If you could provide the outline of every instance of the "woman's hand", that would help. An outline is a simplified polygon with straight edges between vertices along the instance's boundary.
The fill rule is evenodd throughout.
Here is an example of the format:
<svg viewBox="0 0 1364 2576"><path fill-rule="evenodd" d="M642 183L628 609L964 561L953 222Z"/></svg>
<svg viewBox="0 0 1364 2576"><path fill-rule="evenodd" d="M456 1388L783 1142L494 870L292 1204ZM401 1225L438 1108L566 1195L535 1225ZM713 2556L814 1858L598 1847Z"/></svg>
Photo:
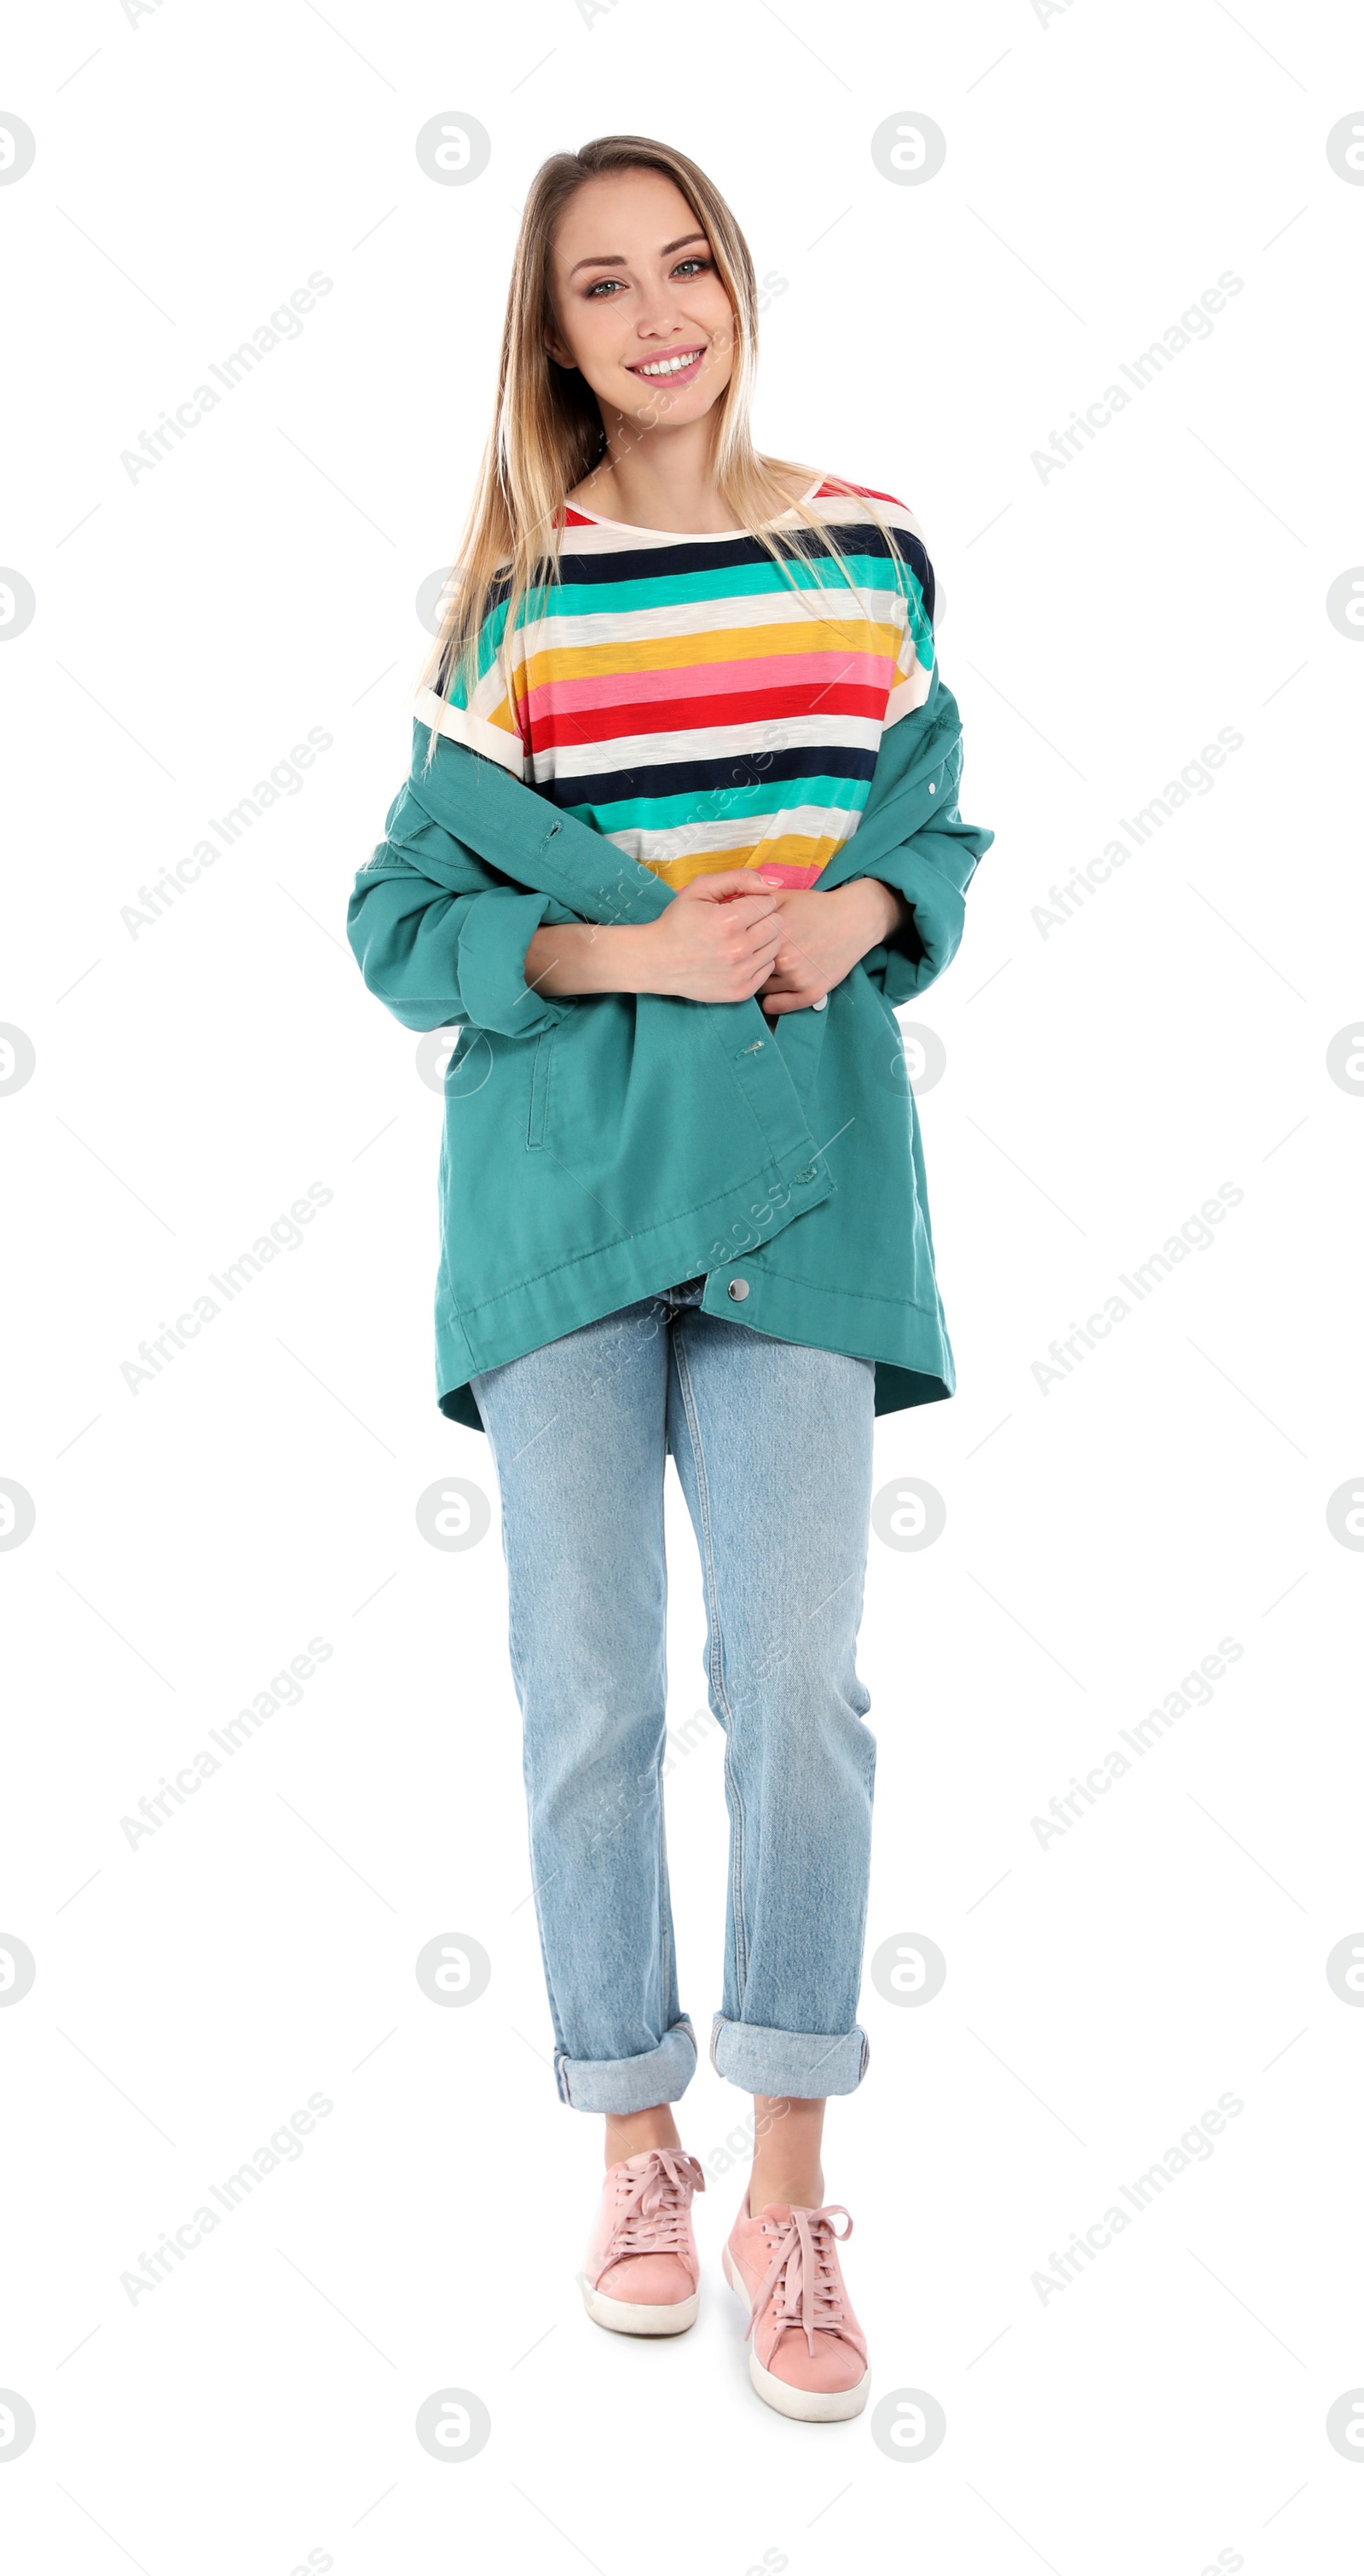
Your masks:
<svg viewBox="0 0 1364 2576"><path fill-rule="evenodd" d="M767 1016L818 1005L870 949L886 941L908 919L909 907L901 895L875 878L862 878L831 890L779 888L776 894L783 936L770 973L756 996Z"/></svg>
<svg viewBox="0 0 1364 2576"><path fill-rule="evenodd" d="M634 987L712 1003L727 1003L751 998L769 976L786 936L773 888L747 868L700 874L688 882L639 936L647 947L645 981Z"/></svg>
<svg viewBox="0 0 1364 2576"><path fill-rule="evenodd" d="M599 926L580 922L538 928L527 945L524 968L526 985L552 997L603 992L661 993L715 1004L758 998L767 1016L818 1004L868 950L889 938L910 914L905 900L877 879L864 878L828 892L788 888L750 868L703 873L678 890L659 916L642 925Z"/></svg>
<svg viewBox="0 0 1364 2576"><path fill-rule="evenodd" d="M600 926L585 922L541 926L532 936L525 953L524 974L527 987L554 997L606 992L661 993L712 1003L751 999L769 973L784 937L772 888L745 868L705 873L680 889L657 917L643 924Z"/></svg>

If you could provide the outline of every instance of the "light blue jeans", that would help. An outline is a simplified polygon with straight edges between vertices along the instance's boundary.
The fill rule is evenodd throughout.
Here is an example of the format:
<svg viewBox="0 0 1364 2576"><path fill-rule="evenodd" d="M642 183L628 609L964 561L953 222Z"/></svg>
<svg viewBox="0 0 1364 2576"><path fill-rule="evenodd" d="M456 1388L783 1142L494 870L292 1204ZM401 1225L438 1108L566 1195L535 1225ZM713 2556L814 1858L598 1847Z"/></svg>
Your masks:
<svg viewBox="0 0 1364 2576"><path fill-rule="evenodd" d="M497 1466L509 1590L511 1666L523 1717L531 1863L561 2099L585 2111L626 2113L680 2098L697 2064L692 2021L680 2010L667 1873L661 1773L666 1744L664 1467L671 1446L700 1552L707 1620L706 1668L710 1706L724 1733L729 1852L722 2009L714 2016L710 2057L719 2073L747 2091L809 2098L854 2091L867 2067L868 2041L856 2021L866 1914L875 1741L864 1721L871 1700L855 1669L870 1514L874 1369L869 1361L781 1341L700 1309L701 1277L582 1328L471 1381Z"/></svg>

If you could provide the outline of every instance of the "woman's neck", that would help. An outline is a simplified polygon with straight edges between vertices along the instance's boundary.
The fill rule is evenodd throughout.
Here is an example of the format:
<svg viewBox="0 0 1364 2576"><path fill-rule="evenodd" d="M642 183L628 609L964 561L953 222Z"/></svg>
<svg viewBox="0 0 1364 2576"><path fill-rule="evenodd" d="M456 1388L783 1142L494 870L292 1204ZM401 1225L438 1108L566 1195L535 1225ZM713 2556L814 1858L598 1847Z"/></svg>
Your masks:
<svg viewBox="0 0 1364 2576"><path fill-rule="evenodd" d="M608 453L568 497L571 503L592 514L649 530L700 534L736 531L742 526L715 482L707 423L698 422L669 433L639 433L634 424L622 421L609 437ZM704 440L690 438L692 428L706 433Z"/></svg>

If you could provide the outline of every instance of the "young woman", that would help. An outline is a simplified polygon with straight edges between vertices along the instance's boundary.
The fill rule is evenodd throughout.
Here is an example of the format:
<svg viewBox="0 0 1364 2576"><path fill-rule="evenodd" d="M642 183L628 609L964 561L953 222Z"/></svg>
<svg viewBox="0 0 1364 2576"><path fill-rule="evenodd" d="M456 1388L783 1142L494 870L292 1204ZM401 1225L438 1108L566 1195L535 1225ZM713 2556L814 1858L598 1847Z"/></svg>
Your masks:
<svg viewBox="0 0 1364 2576"><path fill-rule="evenodd" d="M709 1701L723 1732L731 1849L722 1994L709 2045L716 2070L753 2095L755 2157L723 2265L749 2311L752 2383L770 2406L807 2421L852 2416L866 2403L868 2354L841 2272L844 2207L824 2202L824 2100L861 2084L868 2048L858 2021L875 1747L855 1658L868 1539L873 1415L950 1395L953 1365L936 1284L918 1133L894 1013L947 963L960 937L964 888L993 834L960 821L958 713L934 666L932 570L913 515L891 497L755 451L749 433L758 304L748 247L719 192L683 153L628 135L549 159L531 185L514 262L495 421L446 619L419 698L412 773L352 894L348 930L367 983L408 1028L460 1027L448 1073L436 1342L442 1411L488 1436L498 1475L538 1918L563 2101L605 2117L606 2178L581 2285L589 2316L615 2331L656 2336L689 2327L699 2304L691 2199L705 2181L673 2118L697 2060L674 1963L660 1776L665 1734L663 1485L671 1449L704 1571Z"/></svg>

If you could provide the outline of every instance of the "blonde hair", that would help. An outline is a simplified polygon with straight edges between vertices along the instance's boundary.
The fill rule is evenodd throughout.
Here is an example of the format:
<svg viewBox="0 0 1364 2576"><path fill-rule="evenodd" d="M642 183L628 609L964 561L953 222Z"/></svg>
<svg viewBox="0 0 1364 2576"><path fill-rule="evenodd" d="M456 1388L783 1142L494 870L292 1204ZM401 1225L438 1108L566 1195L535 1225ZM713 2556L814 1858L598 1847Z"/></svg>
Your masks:
<svg viewBox="0 0 1364 2576"><path fill-rule="evenodd" d="M816 585L824 588L819 555L833 560L856 599L856 587L828 525L804 499L782 499L780 481L798 478L803 493L816 478L811 468L757 453L749 426L756 371L758 306L755 273L747 242L728 204L700 167L675 148L637 135L611 135L550 157L538 169L526 198L514 257L502 341L494 414L436 641L418 683L445 698L458 675L471 695L478 673L479 635L490 607L505 599L504 656L530 590L557 580L566 495L608 456L606 436L595 396L581 373L558 365L549 355L545 333L558 327L551 291L551 252L559 221L572 196L588 179L636 168L655 170L673 181L705 233L734 318L732 374L714 408L713 468L716 487L747 533L765 546L793 590L801 591L768 527L788 509L821 540L819 548L798 547ZM879 513L863 494L864 506L882 530L900 587L905 566ZM834 476L820 476L837 491L850 494L855 488ZM435 730L428 740L428 762L435 752Z"/></svg>

